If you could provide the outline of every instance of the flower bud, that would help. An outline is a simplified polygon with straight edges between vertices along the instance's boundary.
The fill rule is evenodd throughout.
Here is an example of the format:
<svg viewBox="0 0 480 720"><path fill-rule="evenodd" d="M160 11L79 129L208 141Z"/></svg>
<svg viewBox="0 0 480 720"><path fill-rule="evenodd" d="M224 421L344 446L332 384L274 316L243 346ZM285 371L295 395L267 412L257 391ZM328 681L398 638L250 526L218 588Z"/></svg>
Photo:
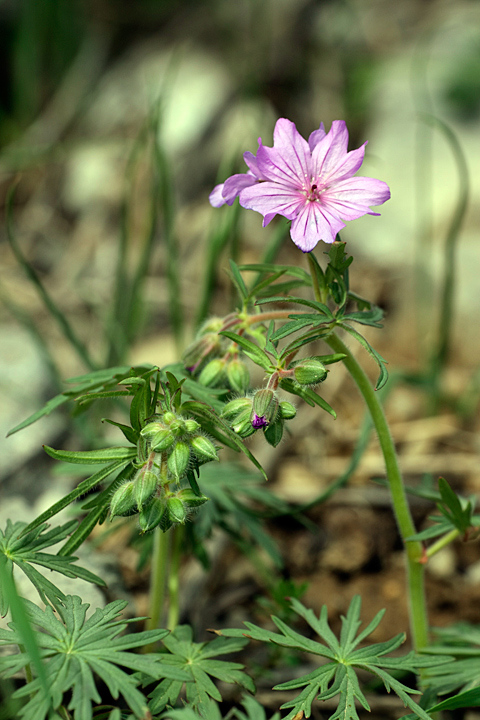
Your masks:
<svg viewBox="0 0 480 720"><path fill-rule="evenodd" d="M183 502L179 498L175 496L171 496L167 499L166 506L168 517L171 523L184 523L186 519L187 515Z"/></svg>
<svg viewBox="0 0 480 720"><path fill-rule="evenodd" d="M148 439L160 431L165 428L163 424L157 421L149 423L143 427L139 434Z"/></svg>
<svg viewBox="0 0 480 720"><path fill-rule="evenodd" d="M205 336L196 340L188 346L182 356L182 360L186 368L192 372L194 372L204 359L208 357L215 348L209 336Z"/></svg>
<svg viewBox="0 0 480 720"><path fill-rule="evenodd" d="M208 387L212 387L221 381L225 370L225 360L217 358L212 360L204 367L199 376L198 381L201 384Z"/></svg>
<svg viewBox="0 0 480 720"><path fill-rule="evenodd" d="M256 429L267 426L269 423L274 422L278 415L279 403L276 393L272 390L267 388L263 388L255 393L253 400L253 411L252 426Z"/></svg>
<svg viewBox="0 0 480 720"><path fill-rule="evenodd" d="M167 463L168 470L178 479L183 476L188 466L190 458L190 449L187 443L183 441L177 441L171 453L168 458Z"/></svg>
<svg viewBox="0 0 480 720"><path fill-rule="evenodd" d="M152 450L159 453L163 452L167 450L174 444L175 438L173 434L169 429L163 428L153 435L148 438Z"/></svg>
<svg viewBox="0 0 480 720"><path fill-rule="evenodd" d="M216 335L222 328L225 320L221 317L216 316L208 319L203 323L198 332L198 337L201 337L211 333Z"/></svg>
<svg viewBox="0 0 480 720"><path fill-rule="evenodd" d="M190 434L195 432L200 428L200 424L194 420L190 418L185 421L185 431Z"/></svg>
<svg viewBox="0 0 480 720"><path fill-rule="evenodd" d="M178 437L179 436L185 433L186 429L185 427L185 423L183 419L177 417L176 419L171 422L169 428L174 435Z"/></svg>
<svg viewBox="0 0 480 720"><path fill-rule="evenodd" d="M252 424L251 417L249 413L248 417L238 422L235 422L232 426L233 431L241 437L246 438L250 436L255 433L256 429Z"/></svg>
<svg viewBox="0 0 480 720"><path fill-rule="evenodd" d="M210 440L202 435L197 435L190 440L189 443L198 459L202 462L215 461L219 460L215 446Z"/></svg>
<svg viewBox="0 0 480 720"><path fill-rule="evenodd" d="M282 418L287 419L293 419L296 415L296 409L293 404L287 401L281 401L280 404L280 411Z"/></svg>
<svg viewBox="0 0 480 720"><path fill-rule="evenodd" d="M165 424L169 426L175 421L176 421L177 417L174 412L168 411L163 414L162 419Z"/></svg>
<svg viewBox="0 0 480 720"><path fill-rule="evenodd" d="M187 508L196 508L202 505L210 499L203 495L197 496L191 488L186 488L178 492L177 496Z"/></svg>
<svg viewBox="0 0 480 720"><path fill-rule="evenodd" d="M139 514L139 524L142 531L144 533L151 531L160 524L166 511L166 504L164 498L153 498L153 500L147 505L143 507Z"/></svg>
<svg viewBox="0 0 480 720"><path fill-rule="evenodd" d="M121 485L113 494L110 503L110 509L111 517L120 516L127 516L137 513L137 505L134 493L134 482L130 481Z"/></svg>
<svg viewBox="0 0 480 720"><path fill-rule="evenodd" d="M222 417L229 423L237 422L245 418L250 418L253 407L253 399L246 397L240 397L242 398L237 398L227 403L224 407L222 413Z"/></svg>
<svg viewBox="0 0 480 720"><path fill-rule="evenodd" d="M323 381L327 376L327 371L324 365L315 356L301 361L294 367L294 379L301 385L314 385Z"/></svg>
<svg viewBox="0 0 480 720"><path fill-rule="evenodd" d="M133 482L134 488L134 495L139 512L143 506L154 494L157 488L159 480L156 474L150 470L143 468L137 472L137 474Z"/></svg>
<svg viewBox="0 0 480 720"><path fill-rule="evenodd" d="M248 389L250 381L250 377L248 369L245 363L237 359L234 359L227 364L226 370L228 383L233 390L239 393L245 393Z"/></svg>

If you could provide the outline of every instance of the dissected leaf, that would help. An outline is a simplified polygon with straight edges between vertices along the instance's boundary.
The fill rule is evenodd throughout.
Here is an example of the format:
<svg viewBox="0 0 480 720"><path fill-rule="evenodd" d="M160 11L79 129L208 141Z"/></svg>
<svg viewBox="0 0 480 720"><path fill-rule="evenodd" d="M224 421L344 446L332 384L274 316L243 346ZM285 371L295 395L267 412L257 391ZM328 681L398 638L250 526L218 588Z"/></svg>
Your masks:
<svg viewBox="0 0 480 720"><path fill-rule="evenodd" d="M381 679L387 691L393 690L416 715L423 720L431 720L428 715L409 695L419 692L403 684L384 668L412 672L420 668L442 666L447 670L452 657L439 655L435 657L421 656L412 652L400 657L384 657L389 653L397 649L406 637L402 633L389 641L359 648L359 644L378 626L384 611L379 612L359 635L361 600L359 596L354 596L346 616L342 618L342 627L339 641L329 627L327 609L324 605L318 618L297 599L291 599L292 609L303 618L320 638L320 642L309 638L292 629L276 616L272 618L279 632L266 630L248 622L243 634L257 640L310 653L328 659L325 663L308 674L278 685L273 689L286 690L304 688L298 696L284 704L281 709L292 709L283 720L293 720L298 717L310 718L314 700L323 701L339 695L338 707L329 719L359 720L355 702L369 711L368 704L357 679L356 670L367 671ZM243 632L239 629L220 631L221 636L238 637Z"/></svg>
<svg viewBox="0 0 480 720"><path fill-rule="evenodd" d="M19 716L26 719L43 720L65 700L73 714L74 720L92 720L92 704L101 700L96 684L96 675L102 679L115 699L122 695L134 716L140 719L145 718L148 712L146 698L138 688L139 680L137 675L125 672L122 667L127 668L150 678L150 682L164 677L181 682L190 678L182 669L163 664L159 654L142 655L130 652L131 649L157 642L169 634L166 630L146 631L126 636L121 636L128 623L120 618L127 601L116 601L107 605L103 610L99 608L87 619L86 614L89 604L84 604L78 596L65 596L65 607L59 607L57 617L49 606L44 611L29 601L25 601L30 622L42 630L35 635L43 656L43 661L49 692L48 700L42 698L41 686L38 677L14 692L13 698L26 698L28 702L20 709ZM28 664L31 659L25 651L2 658L2 672L8 678ZM0 646L21 644L21 636L15 624L10 622L8 630L0 630Z"/></svg>

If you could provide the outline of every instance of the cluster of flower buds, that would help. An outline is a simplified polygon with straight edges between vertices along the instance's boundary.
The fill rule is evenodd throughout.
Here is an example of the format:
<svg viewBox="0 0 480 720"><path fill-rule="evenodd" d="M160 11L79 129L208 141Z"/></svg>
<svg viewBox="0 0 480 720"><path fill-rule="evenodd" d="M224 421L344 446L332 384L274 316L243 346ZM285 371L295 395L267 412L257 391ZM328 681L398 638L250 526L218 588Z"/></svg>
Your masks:
<svg viewBox="0 0 480 720"><path fill-rule="evenodd" d="M212 318L201 327L194 342L188 347L183 356L183 361L187 369L198 376L198 381L203 385L209 387L216 387L225 385L235 392L244 393L248 390L250 379L249 371L246 365L238 356L239 351L237 346L231 340L218 334L225 326L225 319L219 318Z"/></svg>
<svg viewBox="0 0 480 720"><path fill-rule="evenodd" d="M192 467L211 461L219 460L214 443L200 431L200 425L193 418L185 418L171 411L166 411L147 424L141 431L147 458L132 478L123 483L113 494L110 503L110 512L112 517L138 514L140 526L143 532L152 530L159 525L165 531L174 524L184 522L190 512L208 500L205 496L196 494L190 487L181 488L180 483ZM172 482L177 486L177 490L173 492L169 489Z"/></svg>
<svg viewBox="0 0 480 720"><path fill-rule="evenodd" d="M200 432L200 425L193 419L183 417L171 411L167 411L144 427L141 431L141 435L147 442L151 450L166 457L166 462L168 473L168 481L174 480L178 482L186 473L191 463L192 452L198 464L202 464L213 460L218 460L217 450L211 440Z"/></svg>
<svg viewBox="0 0 480 720"><path fill-rule="evenodd" d="M279 439L275 442L270 443L277 445L282 436L284 420L294 419L296 412L295 408L289 401L280 401L276 392L268 388L261 388L251 395L234 399L225 405L222 416L234 431L242 438L246 438L253 434L259 429L263 429L268 441Z"/></svg>

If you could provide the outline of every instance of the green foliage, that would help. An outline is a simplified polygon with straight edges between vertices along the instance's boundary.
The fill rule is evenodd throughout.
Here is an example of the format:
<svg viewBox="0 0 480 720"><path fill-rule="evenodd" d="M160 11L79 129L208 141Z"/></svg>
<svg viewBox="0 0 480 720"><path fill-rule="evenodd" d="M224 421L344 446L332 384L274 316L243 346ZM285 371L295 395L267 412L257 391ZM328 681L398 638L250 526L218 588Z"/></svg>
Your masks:
<svg viewBox="0 0 480 720"><path fill-rule="evenodd" d="M223 718L217 703L211 699L198 710L189 706L168 710L160 716L164 720L197 720L202 717L205 720L268 720L264 709L252 696L244 695L242 701L243 711L236 707L232 708ZM275 713L269 720L280 720L280 713Z"/></svg>
<svg viewBox="0 0 480 720"><path fill-rule="evenodd" d="M65 694L71 692L67 708L73 712L74 720L92 720L93 703L100 703L101 699L96 686L95 675L102 679L115 700L121 695L136 718L144 718L147 711L146 699L137 686L139 682L135 675L126 673L121 667L146 675L152 680L167 677L178 682L188 678L181 669L162 663L159 656L133 654L132 649L160 640L169 633L165 630L153 630L120 637L130 621L121 619L121 614L127 603L123 601L116 601L107 605L104 609L98 609L87 619L86 615L89 605L83 604L78 596L66 596L64 606L58 606L58 618L49 606L43 611L29 601L25 601L30 622L42 630L37 633L37 641L40 648L49 690L49 697L45 698L38 678L14 692L13 698L28 698L19 715L25 720L45 720L51 711L58 710L63 703ZM29 663L31 657L24 651L2 658L2 672L7 677L11 677ZM0 646L21 644L22 637L14 623L10 623L10 630L0 630Z"/></svg>
<svg viewBox="0 0 480 720"><path fill-rule="evenodd" d="M265 528L263 521L264 517L291 513L291 507L284 501L278 498L264 486L263 478L257 473L249 472L240 466L233 463L224 463L220 466L207 465L202 471L202 490L210 498L210 502L202 506L193 523L187 526L192 550L206 566L209 562L205 547L205 541L211 536L214 529L219 528L229 535L237 545L243 549L262 547L270 556L278 567L282 564L281 556L275 542Z"/></svg>
<svg viewBox="0 0 480 720"><path fill-rule="evenodd" d="M64 605L66 598L63 592L33 566L38 565L72 578L76 577L101 586L105 585L104 581L93 573L86 569L74 564L77 558L69 555L63 556L42 552L46 548L56 544L66 538L77 524L75 520L69 522L61 526L48 530L48 525L43 523L32 529L28 529L26 523L19 522L13 523L8 519L5 531L0 531L0 554L5 558L4 565L4 571L12 577L14 565L18 567L30 580L44 603L50 603L58 610ZM5 615L9 609L8 595L3 593L3 582L0 586L0 614Z"/></svg>
<svg viewBox="0 0 480 720"><path fill-rule="evenodd" d="M437 506L440 514L428 517L434 524L426 529L407 539L410 540L425 540L440 536L455 530L467 540L478 532L474 529L480 527L480 515L473 515L476 500L474 496L467 500L459 497L452 489L448 483L444 478L440 477L438 481L439 491L439 495L434 495L436 500L438 497Z"/></svg>
<svg viewBox="0 0 480 720"><path fill-rule="evenodd" d="M480 626L467 623L460 623L449 628L435 629L434 633L437 640L436 644L429 647L427 651L433 655L448 654L455 656L455 661L448 666L448 672L446 666L432 667L427 671L425 681L428 686L435 690L438 694L443 695L460 689L462 694L475 688L478 690L480 675ZM471 702L471 705L478 704L479 697L477 697L477 703Z"/></svg>
<svg viewBox="0 0 480 720"><path fill-rule="evenodd" d="M408 687L395 678L388 670L414 672L422 668L435 666L450 662L452 658L447 656L429 657L416 655L413 651L402 657L384 657L396 649L406 640L403 632L389 641L359 648L360 644L375 630L385 613L381 610L367 626L357 635L361 623L360 618L361 599L356 595L352 600L346 616L342 618L342 628L339 641L335 636L328 625L327 607L323 605L319 618L296 599L292 599L292 608L303 618L323 642L317 642L298 633L277 617L271 617L280 632L276 633L246 622L247 631L235 630L222 631L222 636L237 637L242 634L253 639L309 653L326 659L327 661L307 675L278 685L273 689L288 690L304 688L296 698L284 704L281 709L292 709L283 720L291 720L303 712L306 718L310 717L313 700L326 700L339 695L339 704L331 719L359 720L355 704L356 700L366 711L371 709L361 689L355 669L367 671L381 680L388 692L392 689L411 710L422 720L430 720L429 716L409 695L419 692Z"/></svg>
<svg viewBox="0 0 480 720"><path fill-rule="evenodd" d="M169 654L158 655L163 666L167 666L177 670L185 676L185 687L187 702L194 708L201 709L208 706L210 697L221 702L221 695L211 677L224 682L237 684L252 692L256 689L250 676L243 672L243 665L216 659L220 655L229 654L241 650L248 641L244 638L235 638L217 637L212 642L194 643L192 629L188 626L179 626L162 641ZM157 714L167 707L175 705L183 686L183 680L167 677L151 692L150 711Z"/></svg>

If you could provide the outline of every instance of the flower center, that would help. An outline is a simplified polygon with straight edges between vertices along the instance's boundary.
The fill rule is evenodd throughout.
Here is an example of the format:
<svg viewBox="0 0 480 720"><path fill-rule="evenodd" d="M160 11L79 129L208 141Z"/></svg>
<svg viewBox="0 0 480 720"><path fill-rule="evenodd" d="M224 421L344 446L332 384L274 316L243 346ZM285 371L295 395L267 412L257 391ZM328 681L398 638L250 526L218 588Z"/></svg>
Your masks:
<svg viewBox="0 0 480 720"><path fill-rule="evenodd" d="M306 197L307 201L314 202L320 199L321 192L318 188L317 184L312 184L310 190L306 189Z"/></svg>

